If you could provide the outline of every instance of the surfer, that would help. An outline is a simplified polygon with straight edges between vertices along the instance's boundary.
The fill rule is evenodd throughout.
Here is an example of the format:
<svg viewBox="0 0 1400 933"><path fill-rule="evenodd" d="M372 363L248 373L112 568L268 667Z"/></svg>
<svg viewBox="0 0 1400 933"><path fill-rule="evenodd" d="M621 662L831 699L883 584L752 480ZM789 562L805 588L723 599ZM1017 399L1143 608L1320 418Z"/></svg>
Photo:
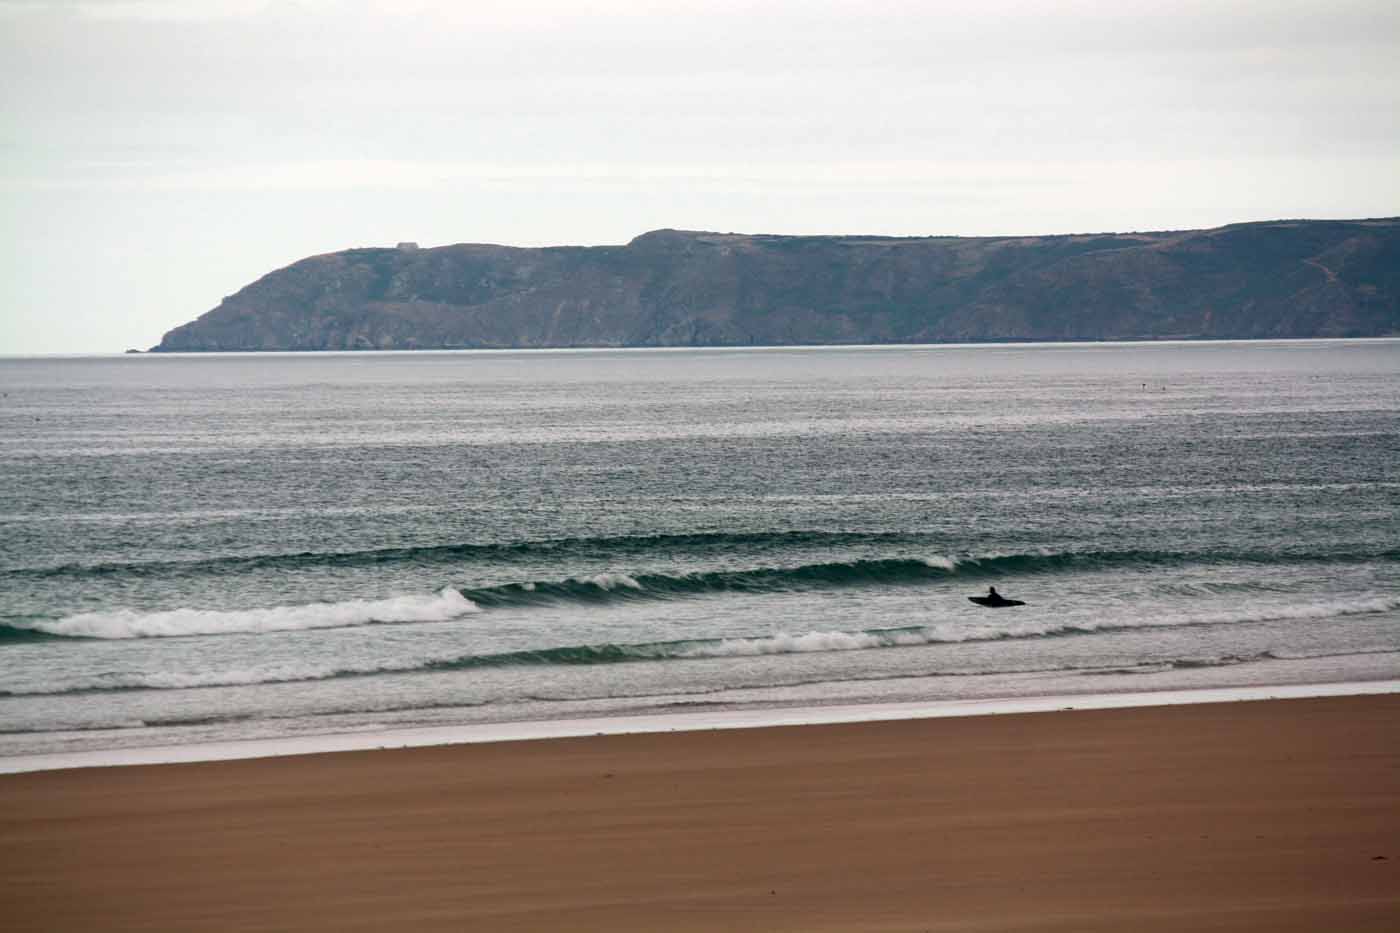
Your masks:
<svg viewBox="0 0 1400 933"><path fill-rule="evenodd" d="M978 605L989 608L1000 608L1026 605L1023 601L1006 598L999 593L994 586L989 586L987 596L967 597L970 601Z"/></svg>

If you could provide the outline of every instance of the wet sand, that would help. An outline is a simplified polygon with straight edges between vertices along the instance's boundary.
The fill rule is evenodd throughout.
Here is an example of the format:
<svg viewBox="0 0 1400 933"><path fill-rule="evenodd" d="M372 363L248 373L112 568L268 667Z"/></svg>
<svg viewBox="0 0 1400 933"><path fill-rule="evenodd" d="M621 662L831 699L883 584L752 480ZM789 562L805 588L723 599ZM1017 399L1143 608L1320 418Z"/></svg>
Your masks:
<svg viewBox="0 0 1400 933"><path fill-rule="evenodd" d="M745 930L788 931L982 930L1400 930L1400 695L1383 695L572 739L0 775L0 914L7 930Z"/></svg>

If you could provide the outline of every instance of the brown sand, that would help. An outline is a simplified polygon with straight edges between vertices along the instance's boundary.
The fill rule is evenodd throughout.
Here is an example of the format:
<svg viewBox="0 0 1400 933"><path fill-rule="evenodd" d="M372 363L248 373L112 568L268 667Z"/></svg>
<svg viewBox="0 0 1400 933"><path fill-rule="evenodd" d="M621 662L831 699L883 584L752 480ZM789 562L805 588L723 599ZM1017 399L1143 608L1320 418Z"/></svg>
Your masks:
<svg viewBox="0 0 1400 933"><path fill-rule="evenodd" d="M588 738L196 764L81 770L0 777L0 926L7 930L681 930L854 931L917 930L1210 931L1400 930L1400 695L1389 695L698 733Z"/></svg>

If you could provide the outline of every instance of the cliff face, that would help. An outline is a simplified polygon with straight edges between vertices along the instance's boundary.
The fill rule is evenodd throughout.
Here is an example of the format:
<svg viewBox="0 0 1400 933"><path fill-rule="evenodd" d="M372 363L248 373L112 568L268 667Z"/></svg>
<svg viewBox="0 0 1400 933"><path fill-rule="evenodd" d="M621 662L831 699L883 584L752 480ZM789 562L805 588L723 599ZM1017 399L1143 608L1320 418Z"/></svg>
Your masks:
<svg viewBox="0 0 1400 933"><path fill-rule="evenodd" d="M655 231L616 247L525 249L485 245L353 250L307 258L250 284L198 319L167 332L155 351L397 349L475 347L682 346L1204 337L1338 337L1400 334L1400 219L1354 221L1291 221L1235 225L1205 231L1032 237L954 238L801 237Z"/></svg>

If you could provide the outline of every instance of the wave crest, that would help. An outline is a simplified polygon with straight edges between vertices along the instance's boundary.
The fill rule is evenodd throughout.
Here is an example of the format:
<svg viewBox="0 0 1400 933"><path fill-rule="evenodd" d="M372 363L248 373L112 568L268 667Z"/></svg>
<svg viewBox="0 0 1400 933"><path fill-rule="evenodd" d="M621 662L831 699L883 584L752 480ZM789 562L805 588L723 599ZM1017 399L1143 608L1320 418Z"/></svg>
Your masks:
<svg viewBox="0 0 1400 933"><path fill-rule="evenodd" d="M750 592L755 593L818 589L853 586L914 584L944 578L959 571L961 561L941 556L921 559L899 558L829 562L788 567L764 567L742 570L706 571L676 574L658 573L627 574L614 572L554 581L532 581L466 589L465 596L483 608L493 608L553 604L569 602L592 603L642 599L677 599L716 593Z"/></svg>
<svg viewBox="0 0 1400 933"><path fill-rule="evenodd" d="M256 633L347 627L379 623L443 622L480 609L456 589L446 588L431 596L409 595L377 600L357 600L238 610L217 610L185 608L147 613L126 609L78 614L51 621L36 621L14 624L12 628L68 637L104 639L122 639Z"/></svg>

